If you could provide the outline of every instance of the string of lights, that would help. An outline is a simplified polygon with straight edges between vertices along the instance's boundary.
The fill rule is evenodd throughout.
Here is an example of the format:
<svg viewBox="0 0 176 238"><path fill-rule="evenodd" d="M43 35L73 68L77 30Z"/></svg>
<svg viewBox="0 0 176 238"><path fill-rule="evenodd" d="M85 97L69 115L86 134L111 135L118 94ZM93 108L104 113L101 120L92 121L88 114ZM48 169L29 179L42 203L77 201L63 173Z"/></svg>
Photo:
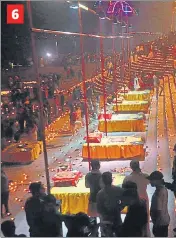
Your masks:
<svg viewBox="0 0 176 238"><path fill-rule="evenodd" d="M58 35L62 35L79 36L77 37L81 36L85 37L102 38L107 39L120 38L125 37L123 38L134 37L132 36L128 36L131 35L140 34L157 35L162 35L162 33L158 32L157 33L149 32L134 32L124 33L122 37L122 35L112 36L107 36L91 34L84 33L70 32L57 31L53 30L44 29L36 28L32 28L32 32L39 33L53 34Z"/></svg>

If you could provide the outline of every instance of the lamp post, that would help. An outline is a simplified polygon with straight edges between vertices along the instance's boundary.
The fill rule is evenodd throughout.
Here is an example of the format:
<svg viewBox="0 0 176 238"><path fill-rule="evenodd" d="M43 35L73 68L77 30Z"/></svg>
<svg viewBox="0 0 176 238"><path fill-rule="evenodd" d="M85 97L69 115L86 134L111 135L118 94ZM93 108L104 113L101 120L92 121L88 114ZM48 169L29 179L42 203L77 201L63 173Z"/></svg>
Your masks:
<svg viewBox="0 0 176 238"><path fill-rule="evenodd" d="M107 125L106 110L106 95L105 80L105 74L104 76L105 71L104 58L103 43L103 39L104 38L100 37L100 50L101 66L101 74L103 86L103 105L104 111L105 127L105 134L107 137ZM99 26L100 36L102 33L101 18L99 16Z"/></svg>
<svg viewBox="0 0 176 238"><path fill-rule="evenodd" d="M125 26L123 22L121 24L121 52L122 50L121 59L121 72L120 70L121 74L120 73L121 81L123 78L124 92L124 96L125 94L125 84L124 69L124 56L125 52L124 47L124 36L123 32L124 34L123 29L127 26Z"/></svg>
<svg viewBox="0 0 176 238"><path fill-rule="evenodd" d="M47 193L50 194L50 187L51 189L50 182L49 171L48 158L46 145L45 134L45 128L43 114L43 105L42 94L40 85L41 83L38 70L38 61L36 53L35 34L32 30L33 27L32 18L31 1L29 0L27 2L27 6L29 21L31 33L31 42L32 46L33 62L34 62L33 66L35 71L37 83L38 88L39 100L40 119L41 133L43 145L44 159L45 167L45 171L47 186Z"/></svg>
<svg viewBox="0 0 176 238"><path fill-rule="evenodd" d="M117 87L116 84L117 84L116 80L117 82L116 77L116 57L115 42L115 38L113 38L112 40L112 44L113 48L112 49L113 53L112 51L113 57L113 63L114 67L113 72L114 82L116 93L115 91L116 101L116 109L117 107L117 93L118 95L117 91ZM115 25L117 24L117 20L115 18L115 20L112 24L112 34L114 37L115 33Z"/></svg>
<svg viewBox="0 0 176 238"><path fill-rule="evenodd" d="M116 58L115 43L115 38L113 38L112 41L112 48L113 62L114 69L113 70L113 74L114 80L115 82L116 74ZM115 24L116 24L118 23L114 22L112 24L112 36L116 35L115 34Z"/></svg>
<svg viewBox="0 0 176 238"><path fill-rule="evenodd" d="M107 137L107 127L106 110L106 97L107 99L105 84L105 77L104 72L105 74L104 56L104 52L103 48L104 50L103 43L103 37L101 37L100 38L100 51L101 67L101 73L103 88L103 105L105 117L105 134ZM100 12L99 15L99 29L100 37L102 34L102 24L101 20L106 19L110 20L110 19L106 17L104 12ZM82 8L91 12L96 15L97 15L96 12L79 3L78 5Z"/></svg>
<svg viewBox="0 0 176 238"><path fill-rule="evenodd" d="M131 81L131 56L130 58L131 54L130 51L131 53L131 40L130 42L131 38L130 34L131 24L130 26L129 21L127 21L127 58L128 66L129 78Z"/></svg>
<svg viewBox="0 0 176 238"><path fill-rule="evenodd" d="M87 98L86 87L86 81L85 66L84 49L84 40L82 35L81 34L80 36L80 40L81 56L81 63L82 69L83 85L84 98L85 112L86 128L87 141L88 157L89 166L89 170L91 169L90 162L91 162L90 153L89 136L89 128L88 123L89 125L88 114ZM78 6L79 6L78 10L79 20L80 33L82 34L83 32L82 20L81 5L78 1ZM84 10L88 10L86 9L84 8Z"/></svg>
<svg viewBox="0 0 176 238"><path fill-rule="evenodd" d="M104 59L103 42L103 37L100 37L100 49L101 67L101 72L103 87L103 105L105 117L105 133L107 137L107 127L106 110L106 92L105 85L104 66ZM95 15L97 15L96 12L82 4L81 5L79 1L78 3L79 11L79 17L80 31L82 34L82 22L81 9L83 9L92 13ZM106 19L111 20L105 16L103 11L102 16L99 16L99 29L100 35L102 34L101 19ZM82 37L82 41L80 37L81 47L82 54L84 54L83 45L83 39ZM84 65L83 69L84 67L84 71L85 70L85 66ZM87 153L90 153L90 150L88 150L89 152ZM83 59L82 63L84 61ZM83 64L85 64L84 62Z"/></svg>

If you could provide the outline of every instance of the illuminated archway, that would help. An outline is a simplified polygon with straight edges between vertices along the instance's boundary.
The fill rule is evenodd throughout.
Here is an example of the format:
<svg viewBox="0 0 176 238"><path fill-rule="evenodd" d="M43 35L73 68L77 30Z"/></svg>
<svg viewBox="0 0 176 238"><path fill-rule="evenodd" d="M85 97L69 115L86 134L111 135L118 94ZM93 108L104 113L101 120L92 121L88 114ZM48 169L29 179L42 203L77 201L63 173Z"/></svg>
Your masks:
<svg viewBox="0 0 176 238"><path fill-rule="evenodd" d="M107 11L107 15L116 16L118 16L122 14L124 16L131 16L137 14L136 10L132 7L131 7L129 3L125 1L110 1L108 7Z"/></svg>

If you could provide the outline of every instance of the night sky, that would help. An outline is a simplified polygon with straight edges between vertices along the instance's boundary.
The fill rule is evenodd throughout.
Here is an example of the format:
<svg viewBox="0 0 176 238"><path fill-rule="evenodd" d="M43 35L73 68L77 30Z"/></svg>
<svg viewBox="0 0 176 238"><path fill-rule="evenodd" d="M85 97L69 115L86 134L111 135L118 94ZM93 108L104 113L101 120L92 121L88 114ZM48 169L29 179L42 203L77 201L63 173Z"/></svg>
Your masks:
<svg viewBox="0 0 176 238"><path fill-rule="evenodd" d="M19 2L15 1L11 2L5 2L1 2L2 29L1 44L2 49L1 52L2 66L7 65L9 61L13 61L15 63L24 63L26 58L31 57L30 39L30 35L28 21L27 10L25 9L25 25L6 25L6 5L9 3L24 3L26 8L26 2ZM56 30L78 32L79 30L77 10L70 9L66 2L54 1L40 1L36 2L32 2L33 22L34 27ZM129 19L133 26L133 31L138 31L167 32L170 30L171 18L171 8L172 2L162 2L158 1L154 2L148 2L140 1L130 3L139 10L139 15ZM75 52L79 53L79 38L68 38L49 36L38 34L37 37L37 52L39 56L43 56L48 50L55 53L55 44L58 43L58 51L62 54L67 53L75 47ZM83 14L83 31L86 33L97 33L98 29L98 24L97 17L88 12L84 11ZM95 51L97 47L95 41L91 39L87 39L85 42L86 51ZM152 39L152 37L145 36L141 36L134 39L134 44L135 44L142 40L144 41ZM111 34L111 28L107 22L104 26L104 32L107 34ZM86 2L84 0L84 5L94 8L93 7L94 2L90 1Z"/></svg>

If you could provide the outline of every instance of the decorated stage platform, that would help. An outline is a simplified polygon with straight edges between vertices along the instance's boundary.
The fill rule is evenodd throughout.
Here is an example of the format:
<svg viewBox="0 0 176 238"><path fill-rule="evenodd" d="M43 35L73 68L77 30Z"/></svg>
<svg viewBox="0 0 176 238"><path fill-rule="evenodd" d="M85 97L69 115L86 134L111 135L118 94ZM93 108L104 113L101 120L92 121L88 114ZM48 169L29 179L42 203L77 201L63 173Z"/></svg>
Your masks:
<svg viewBox="0 0 176 238"><path fill-rule="evenodd" d="M145 121L143 115L135 114L113 114L111 118L112 119L106 120L107 126L107 131L108 133L113 132L141 132L145 131ZM101 132L105 132L106 130L105 119L100 119L99 122L98 126L98 130Z"/></svg>
<svg viewBox="0 0 176 238"><path fill-rule="evenodd" d="M101 139L100 143L89 143L90 157L92 159L97 159L106 161L107 160L126 160L137 159L141 161L143 161L145 156L145 152L143 139L141 137L131 136L106 136ZM83 146L82 151L82 155L83 159L88 159L88 145L86 142Z"/></svg>
<svg viewBox="0 0 176 238"><path fill-rule="evenodd" d="M113 111L118 112L142 112L147 113L148 111L149 105L149 101L129 101L125 100L120 103L113 103L113 106L112 107Z"/></svg>
<svg viewBox="0 0 176 238"><path fill-rule="evenodd" d="M123 97L125 100L132 101L143 101L147 100L146 101L150 100L151 91L149 90L145 90L143 91L130 91L124 94L125 93L120 93L119 95Z"/></svg>
<svg viewBox="0 0 176 238"><path fill-rule="evenodd" d="M21 164L30 163L37 159L38 159L39 155L43 152L43 143L42 141L32 140L34 141L29 140L28 135L29 134L23 134L21 137L19 144L12 141L9 142L5 149L1 151L1 158L2 162L7 163L19 163ZM62 128L65 124L67 129L69 126L69 114L67 111L66 113L62 115L53 121L50 125L45 128L45 137L47 144L59 136L60 132L63 130Z"/></svg>
<svg viewBox="0 0 176 238"><path fill-rule="evenodd" d="M85 187L85 175L83 178L82 177L75 188L75 186L67 187L53 187L51 190L51 194L53 194L56 198L57 199L62 201L62 214L75 214L79 212L83 212L87 214L88 208L88 204L90 192L90 189ZM125 176L123 176L119 174L113 174L113 185L118 186L122 184ZM124 208L123 213L126 213L126 209L125 210Z"/></svg>
<svg viewBox="0 0 176 238"><path fill-rule="evenodd" d="M25 163L29 163L37 159L39 156L43 151L43 143L40 141L25 141L27 142L13 143L6 148L1 152L1 161L5 163L21 163L21 164Z"/></svg>

